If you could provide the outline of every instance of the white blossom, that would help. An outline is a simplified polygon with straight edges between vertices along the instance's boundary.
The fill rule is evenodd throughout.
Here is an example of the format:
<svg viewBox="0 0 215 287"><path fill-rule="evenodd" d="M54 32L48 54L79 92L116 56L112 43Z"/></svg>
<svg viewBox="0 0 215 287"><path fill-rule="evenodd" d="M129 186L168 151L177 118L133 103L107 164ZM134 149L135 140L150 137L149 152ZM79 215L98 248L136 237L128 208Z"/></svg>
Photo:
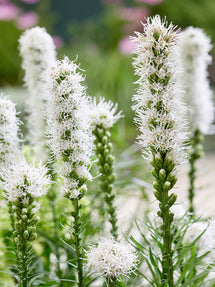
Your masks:
<svg viewBox="0 0 215 287"><path fill-rule="evenodd" d="M28 164L24 158L23 158L18 161L14 161L8 168L3 169L0 175L2 181L0 182L1 188L5 192L7 199L11 202L15 202L19 198L25 203L27 204L29 200L29 197L33 197L35 199L47 193L48 186L50 181L47 175L47 170L40 162L38 165L32 164ZM39 209L39 205L35 205L35 211Z"/></svg>
<svg viewBox="0 0 215 287"><path fill-rule="evenodd" d="M86 264L87 268L98 274L98 275L102 275L109 278L115 278L121 275L126 275L132 272L133 269L135 269L135 265L137 261L137 257L133 252L130 245L120 242L115 241L113 238L101 238L96 246L90 246L88 251L86 251L87 262Z"/></svg>
<svg viewBox="0 0 215 287"><path fill-rule="evenodd" d="M118 104L116 102L115 106L114 103L110 101L106 102L104 98L100 98L98 103L96 103L96 98L94 98L90 105L91 109L91 112L92 124L95 129L97 125L100 128L108 129L112 128L115 122L116 123L122 116L123 118L122 113L121 111L117 113Z"/></svg>
<svg viewBox="0 0 215 287"><path fill-rule="evenodd" d="M80 189L86 181L91 179L91 175L88 170L93 152L93 143L94 139L92 135L90 124L90 118L89 99L86 95L86 88L82 84L84 78L80 72L79 66L75 62L71 62L66 56L62 61L57 61L56 65L51 67L44 75L44 78L49 77L51 78L48 87L51 96L49 108L47 113L48 131L50 135L49 145L57 160L62 163L59 167L59 174L64 178L66 178L61 192L63 196L76 197L80 193Z"/></svg>
<svg viewBox="0 0 215 287"><path fill-rule="evenodd" d="M188 108L190 123L193 134L197 128L204 134L206 134L210 131L210 127L213 121L214 117L214 106L212 98L213 97L208 78L208 72L207 70L208 66L211 62L212 58L209 54L212 47L210 42L210 38L200 28L189 27L181 33L179 40L180 54L182 60L181 63L183 69L179 75L179 81L185 89L185 98Z"/></svg>
<svg viewBox="0 0 215 287"><path fill-rule="evenodd" d="M33 145L37 145L38 152L37 153L40 158L46 160L47 155L44 152L44 135L46 124L44 121L43 114L46 113L47 107L49 100L49 95L46 88L46 83L49 79L41 80L41 75L50 65L54 65L56 61L56 52L54 43L52 37L46 32L45 28L37 27L33 27L33 28L26 30L20 38L19 40L20 48L20 53L23 59L22 66L25 72L24 80L25 84L28 89L30 96L28 100L28 111L29 113L28 120L30 135L30 139Z"/></svg>
<svg viewBox="0 0 215 287"><path fill-rule="evenodd" d="M18 121L15 105L11 100L2 94L0 96L0 169L5 166L9 164L14 160L15 160L19 153L19 140L18 136L19 128L18 129L19 119Z"/></svg>
<svg viewBox="0 0 215 287"><path fill-rule="evenodd" d="M166 152L175 164L181 163L186 156L184 143L187 138L186 123L184 119L185 107L181 99L181 94L176 79L178 67L178 59L179 59L176 42L177 32L172 24L168 25L164 19L163 23L158 15L147 19L147 23L143 25L144 29L144 33L136 32L136 37L132 38L136 45L136 52L137 56L134 59L135 74L140 76L136 83L138 85L137 94L133 96L134 103L133 108L136 114L136 122L141 133L139 139L144 151L148 157L151 153L151 149L161 152Z"/></svg>

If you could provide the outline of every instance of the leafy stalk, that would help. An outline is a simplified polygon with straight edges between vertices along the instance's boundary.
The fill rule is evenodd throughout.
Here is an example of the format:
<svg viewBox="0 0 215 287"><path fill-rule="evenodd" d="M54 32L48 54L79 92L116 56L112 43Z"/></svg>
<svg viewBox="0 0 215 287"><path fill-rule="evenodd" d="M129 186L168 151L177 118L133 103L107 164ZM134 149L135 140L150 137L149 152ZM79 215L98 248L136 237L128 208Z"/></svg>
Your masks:
<svg viewBox="0 0 215 287"><path fill-rule="evenodd" d="M100 179L100 185L102 190L104 194L104 199L107 207L106 208L108 216L108 219L111 224L111 233L116 240L117 238L117 221L116 208L114 204L115 195L113 191L113 183L115 179L115 176L113 172L113 167L114 157L112 154L112 145L110 141L110 137L111 135L109 131L101 126L97 126L93 133L96 137L96 153L98 157L98 162L99 170L101 174Z"/></svg>
<svg viewBox="0 0 215 287"><path fill-rule="evenodd" d="M51 208L53 221L54 227L54 232L53 237L54 235L54 240L56 247L55 253L57 260L57 275L59 279L62 279L62 272L60 266L60 258L59 247L60 237L59 230L58 217L56 208L56 204L57 194L55 188L55 184L57 175L56 174L53 169L53 165L50 163L47 164L49 172L49 173L51 177L52 185L51 185L47 194ZM62 287L64 286L64 283L60 280L59 286Z"/></svg>
<svg viewBox="0 0 215 287"><path fill-rule="evenodd" d="M81 242L82 224L80 218L80 210L82 207L82 206L79 202L81 196L77 197L79 198L72 198L71 200L73 204L74 210L72 213L72 216L74 220L73 223L73 232L75 249L76 259L77 268L78 276L78 286L80 287L84 287L83 278L83 253Z"/></svg>
<svg viewBox="0 0 215 287"><path fill-rule="evenodd" d="M155 179L154 185L154 194L158 201L160 202L159 207L160 209L157 214L162 219L161 234L163 242L162 243L162 278L162 286L174 287L173 272L173 252L172 248L173 236L172 226L173 218L173 213L170 212L170 207L175 203L177 196L173 193L169 195L169 192L175 184L177 180L173 173L172 174L175 164L168 158L167 153L162 152L158 154L153 153L153 159L151 163L154 168L152 172Z"/></svg>
<svg viewBox="0 0 215 287"><path fill-rule="evenodd" d="M195 185L194 187L196 176L196 167L195 167L197 159L201 158L203 154L203 144L202 146L203 136L201 132L200 132L197 128L192 139L191 140L191 146L192 148L190 152L190 157L189 161L190 165L189 178L190 183L189 192L188 196L190 204L189 208L189 212L194 213L194 207L193 202L195 194Z"/></svg>
<svg viewBox="0 0 215 287"><path fill-rule="evenodd" d="M14 226L13 234L15 246L16 260L16 265L14 269L14 273L18 276L19 280L19 285L17 286L24 287L29 287L31 279L36 276L35 271L35 260L33 252L32 243L37 237L35 224L37 223L38 219L34 214L33 208L35 208L34 201L34 197L29 197L29 203L24 203L22 199L18 198L16 202L12 206L13 212L12 216L14 216L14 223L12 222L13 228Z"/></svg>

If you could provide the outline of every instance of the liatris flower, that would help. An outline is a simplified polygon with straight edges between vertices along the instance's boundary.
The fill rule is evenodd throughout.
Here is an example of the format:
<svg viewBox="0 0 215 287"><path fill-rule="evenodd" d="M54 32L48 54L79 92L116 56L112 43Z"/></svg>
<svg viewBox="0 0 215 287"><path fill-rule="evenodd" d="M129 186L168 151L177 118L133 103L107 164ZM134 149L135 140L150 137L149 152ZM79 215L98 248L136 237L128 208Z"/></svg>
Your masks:
<svg viewBox="0 0 215 287"><path fill-rule="evenodd" d="M115 104L110 101L106 102L104 98L100 98L98 103L96 103L96 99L94 98L91 105L91 112L92 124L94 128L99 127L105 129L111 129L116 122L123 116L121 111L117 113L118 104Z"/></svg>
<svg viewBox="0 0 215 287"><path fill-rule="evenodd" d="M18 121L15 105L11 100L2 94L0 96L0 152L0 169L5 166L9 164L14 160L15 160L19 153L19 140L18 135L19 127L18 129L19 119Z"/></svg>
<svg viewBox="0 0 215 287"><path fill-rule="evenodd" d="M175 167L183 161L186 156L184 143L187 139L186 127L186 123L183 119L183 114L185 111L176 82L178 65L178 55L176 42L177 32L172 24L168 25L166 21L162 21L158 15L147 19L146 24L143 24L144 29L144 33L136 33L137 37L133 38L136 44L136 52L137 56L134 60L134 65L136 73L139 77L136 83L138 84L137 94L133 97L134 103L133 108L136 113L136 122L141 133L139 138L145 152L153 168L152 173L155 179L154 186L154 194L159 202L159 207L158 216L162 219L161 234L163 240L162 255L162 272L160 281L166 284L170 287L174 287L173 276L173 257L172 244L173 236L171 226L173 219L173 214L169 210L176 200L176 196L173 192L170 196L169 192L173 187L177 180L174 171Z"/></svg>
<svg viewBox="0 0 215 287"><path fill-rule="evenodd" d="M84 183L91 178L88 168L91 159L93 147L93 138L91 134L90 129L88 98L85 92L85 87L81 83L84 79L82 75L79 72L79 68L77 64L69 61L69 60L66 56L63 61L58 61L57 65L48 70L44 77L48 75L51 79L49 83L49 91L52 96L50 102L47 121L48 121L48 128L50 135L49 145L57 160L62 161L62 163L59 167L59 173L64 179L64 183L62 189L62 195L71 198L76 198L81 193L81 189L85 188Z"/></svg>
<svg viewBox="0 0 215 287"><path fill-rule="evenodd" d="M188 107L188 112L190 119L190 123L193 135L197 128L202 134L207 134L210 130L211 123L213 122L214 116L214 106L212 98L212 91L209 85L207 68L211 62L212 58L209 54L212 47L209 37L202 30L198 28L189 27L181 33L179 40L180 52L182 68L183 68L179 75L179 79L182 85L185 89L185 99L187 103Z"/></svg>
<svg viewBox="0 0 215 287"><path fill-rule="evenodd" d="M85 88L81 83L84 79L80 72L79 66L66 57L61 61L57 61L56 66L51 67L44 75L44 79L50 78L48 89L51 95L47 121L48 123L48 132L50 135L49 145L55 157L59 162L59 173L63 179L61 194L70 199L73 204L74 210L72 213L73 220L72 224L73 230L74 247L76 255L76 262L79 287L83 286L83 264L82 262L83 254L81 241L82 237L82 222L80 212L82 205L78 203L86 191L86 181L91 179L91 175L88 169L91 161L91 157L93 153L93 142L94 140L90 126L89 107L89 100L85 92Z"/></svg>
<svg viewBox="0 0 215 287"><path fill-rule="evenodd" d="M87 268L101 276L103 276L110 280L114 280L120 276L124 276L130 274L135 269L137 260L136 256L132 250L130 245L119 242L112 238L100 238L99 242L98 242L97 246L90 246L88 251L86 251L87 262L86 264Z"/></svg>
<svg viewBox="0 0 215 287"><path fill-rule="evenodd" d="M134 60L135 73L139 76L137 94L133 96L134 103L133 108L137 116L136 121L141 133L139 137L140 142L147 154L151 154L151 151L168 152L168 156L173 160L175 164L180 163L186 157L184 142L187 138L186 133L186 124L182 117L185 112L185 108L180 98L179 88L176 82L178 59L178 53L176 43L177 32L171 23L167 28L167 23L161 21L158 15L153 18L148 18L147 23L143 24L144 28L144 34L137 32L137 36L133 39L136 44L136 52L137 56Z"/></svg>
<svg viewBox="0 0 215 287"><path fill-rule="evenodd" d="M1 177L2 181L1 184L1 188L6 192L6 196L9 202L15 202L18 200L24 202L28 201L28 198L31 197L35 199L47 193L47 188L49 181L49 177L45 174L48 172L47 169L40 164L37 166L33 165L29 165L23 158L21 161L16 161L10 165L7 169L3 169L1 173Z"/></svg>
<svg viewBox="0 0 215 287"><path fill-rule="evenodd" d="M117 122L120 117L122 117L121 112L116 114L117 104L114 105L111 101L106 102L102 97L97 105L96 101L94 97L94 100L91 104L91 118L92 122L93 132L96 138L95 142L96 148L96 153L98 157L98 162L99 170L101 174L100 178L100 182L101 188L103 192L105 201L107 205L107 213L109 216L109 221L112 227L111 234L117 239L117 222L116 209L114 205L114 201L115 195L113 192L113 183L115 179L115 176L113 172L113 166L114 158L112 154L112 145L110 141L110 130L113 126L115 122ZM101 200L100 212L104 212L103 204L103 200Z"/></svg>
<svg viewBox="0 0 215 287"><path fill-rule="evenodd" d="M36 215L40 206L37 202L36 199L46 193L49 182L49 178L47 175L47 170L40 164L37 166L28 164L25 159L21 159L20 161L12 163L8 168L3 170L0 174L1 180L1 188L5 193L6 198L7 198L12 211L11 214L11 220L15 247L16 259L16 265L14 271L14 276L21 286L28 286L31 279L38 275L35 271L33 251L31 242L34 241L37 235L35 225L40 218Z"/></svg>
<svg viewBox="0 0 215 287"><path fill-rule="evenodd" d="M22 66L25 72L25 76L24 78L25 84L29 91L30 97L28 101L29 110L29 114L28 119L29 123L30 139L33 145L37 145L38 151L38 156L42 159L42 157L48 158L44 151L44 141L45 143L44 135L46 128L46 123L45 123L42 115L46 112L49 99L49 95L46 89L46 84L47 78L42 80L41 79L41 74L50 66L55 64L56 60L56 55L55 46L53 40L44 28L39 27L35 27L25 31L19 40L20 48L20 53L23 59Z"/></svg>
<svg viewBox="0 0 215 287"><path fill-rule="evenodd" d="M208 55L212 47L210 40L201 29L198 28L188 27L181 35L179 39L179 44L182 63L182 67L183 69L179 75L178 81L185 87L185 98L188 108L188 112L192 134L191 143L191 148L189 152L190 156L190 169L189 176L190 180L189 197L190 205L189 209L193 214L194 210L194 206L193 203L195 192L194 184L196 175L195 161L203 155L203 136L209 132L214 118L214 105L212 99L212 91L210 88L208 78L207 68L211 61L211 57Z"/></svg>

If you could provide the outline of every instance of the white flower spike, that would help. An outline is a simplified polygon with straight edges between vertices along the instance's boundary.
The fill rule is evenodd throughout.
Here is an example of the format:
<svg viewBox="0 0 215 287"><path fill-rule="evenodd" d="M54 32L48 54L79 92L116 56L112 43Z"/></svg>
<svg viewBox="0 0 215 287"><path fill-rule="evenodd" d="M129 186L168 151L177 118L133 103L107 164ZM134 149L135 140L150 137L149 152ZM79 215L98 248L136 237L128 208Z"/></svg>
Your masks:
<svg viewBox="0 0 215 287"><path fill-rule="evenodd" d="M96 102L96 98L94 98L91 104L91 115L93 128L96 128L96 126L106 129L109 129L113 127L114 123L115 123L123 116L121 111L117 113L118 104L116 102L115 106L114 103L110 101L106 102L104 98L100 98L97 104Z"/></svg>
<svg viewBox="0 0 215 287"><path fill-rule="evenodd" d="M42 80L41 75L48 67L54 65L56 61L56 51L54 43L52 37L46 32L45 28L37 27L33 27L33 28L26 30L22 35L19 40L20 53L23 59L22 66L25 72L24 80L27 88L29 92L30 96L27 103L29 115L28 120L30 136L30 140L33 145L36 145L38 151L37 154L40 159L46 161L48 156L44 151L44 143L45 139L44 135L46 131L46 124L44 121L43 114L46 113L49 100L49 95L47 91L46 85L49 80L48 78Z"/></svg>
<svg viewBox="0 0 215 287"><path fill-rule="evenodd" d="M15 105L11 100L2 94L0 96L0 156L0 169L1 169L11 163L19 154L19 140L18 136L19 128L18 129L19 119L18 121Z"/></svg>
<svg viewBox="0 0 215 287"><path fill-rule="evenodd" d="M50 148L53 152L57 160L63 162L59 166L59 174L65 179L63 188L62 189L62 195L71 198L75 198L79 195L81 187L85 189L84 183L92 178L88 170L93 152L93 143L94 139L90 129L90 120L89 99L86 95L85 88L82 84L84 79L80 72L79 66L66 57L61 61L57 61L56 65L52 67L44 74L44 78L49 77L51 78L48 88L51 96L47 119L48 125L48 134L50 134L50 138L49 142Z"/></svg>
<svg viewBox="0 0 215 287"><path fill-rule="evenodd" d="M178 65L178 54L176 42L177 32L175 28L171 23L168 27L166 20L162 21L158 15L147 19L147 23L143 25L144 29L144 33L136 32L137 37L133 37L136 47L136 57L134 60L135 73L139 78L136 83L138 85L137 94L133 96L134 103L133 108L136 114L136 122L141 133L139 140L148 158L153 150L154 153L159 152L163 152L168 154L175 164L181 163L186 156L184 143L187 138L186 127L186 123L183 118L185 113L185 108L181 100L180 90L177 85L176 80Z"/></svg>
<svg viewBox="0 0 215 287"><path fill-rule="evenodd" d="M200 28L189 27L183 31L180 36L179 41L180 52L182 61L181 62L183 68L179 76L179 80L180 84L184 87L185 91L185 99L188 107L189 117L192 133L194 133L196 129L199 129L202 134L206 134L210 132L210 128L212 123L214 119L214 108L212 91L209 84L207 67L211 62L212 58L209 54L212 47L210 39Z"/></svg>
<svg viewBox="0 0 215 287"><path fill-rule="evenodd" d="M37 165L33 164L28 164L24 158L23 158L18 161L13 162L8 168L3 169L0 174L1 180L2 178L1 185L1 189L5 191L7 200L10 202L16 202L20 198L23 202L23 203L29 200L29 196L35 199L42 196L46 194L50 181L47 175L47 170L41 163Z"/></svg>

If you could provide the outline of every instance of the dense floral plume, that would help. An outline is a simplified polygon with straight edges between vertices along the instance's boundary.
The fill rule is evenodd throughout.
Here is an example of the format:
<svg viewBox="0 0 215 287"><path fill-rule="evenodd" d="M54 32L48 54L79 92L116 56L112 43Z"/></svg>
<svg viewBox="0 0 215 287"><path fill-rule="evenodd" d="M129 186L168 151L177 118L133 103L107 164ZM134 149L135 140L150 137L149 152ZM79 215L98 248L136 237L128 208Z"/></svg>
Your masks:
<svg viewBox="0 0 215 287"><path fill-rule="evenodd" d="M40 164L37 165L33 164L28 164L23 157L20 161L15 161L7 168L3 169L0 176L2 180L1 185L1 189L5 191L7 200L10 202L17 202L18 198L22 200L23 203L29 200L30 197L35 199L47 193L47 189L49 184L49 178L46 174L48 173L47 169Z"/></svg>
<svg viewBox="0 0 215 287"><path fill-rule="evenodd" d="M30 139L32 143L37 145L39 158L41 155L45 156L44 151L44 141L45 123L42 114L46 112L49 98L46 88L46 83L48 80L48 78L41 80L41 74L50 66L55 64L56 60L56 52L54 43L52 37L46 32L45 28L38 27L34 27L25 31L19 40L20 48L20 53L23 59L22 66L25 72L24 80L25 84L28 89L30 96L28 102L29 114L28 118L30 135Z"/></svg>
<svg viewBox="0 0 215 287"><path fill-rule="evenodd" d="M80 72L79 66L75 62L71 62L66 56L62 61L57 61L57 64L48 70L44 77L50 77L49 90L51 97L47 120L48 122L48 132L50 135L49 145L57 160L63 162L59 166L59 172L62 177L64 177L64 183L62 189L62 195L72 198L77 197L80 192L81 188L85 188L84 183L91 178L91 176L88 170L92 154L93 146L93 137L90 128L90 120L89 116L90 112L89 107L89 100L85 92L86 88L81 83L84 79Z"/></svg>
<svg viewBox="0 0 215 287"><path fill-rule="evenodd" d="M209 37L202 30L198 28L189 27L181 33L179 40L180 54L182 61L181 61L183 69L179 75L180 84L184 87L185 91L185 99L187 103L191 127L193 134L197 128L201 133L206 134L210 131L210 126L213 121L214 117L214 107L212 99L212 91L209 85L207 67L211 62L212 58L209 54L212 47Z"/></svg>
<svg viewBox="0 0 215 287"><path fill-rule="evenodd" d="M106 102L104 98L100 98L98 103L96 103L96 98L94 98L91 104L91 112L92 124L94 128L99 127L106 129L109 129L113 127L114 123L116 123L122 116L123 118L121 111L117 113L118 104L116 102L115 106L111 101Z"/></svg>
<svg viewBox="0 0 215 287"><path fill-rule="evenodd" d="M137 256L133 253L130 245L115 241L113 238L101 238L99 241L97 246L90 246L89 250L86 253L87 261L87 265L86 263L87 268L92 270L92 272L99 274L97 275L102 275L109 278L116 278L121 275L127 275L132 272L135 268L135 264L137 261Z"/></svg>
<svg viewBox="0 0 215 287"><path fill-rule="evenodd" d="M2 94L0 96L0 156L0 166L1 168L11 163L18 156L19 152L19 140L18 135L19 127L18 129L19 119L18 121L15 105L11 100Z"/></svg>
<svg viewBox="0 0 215 287"><path fill-rule="evenodd" d="M184 151L185 148L183 143L186 139L186 124L183 118L185 112L185 108L180 98L179 88L176 83L176 74L178 62L178 53L176 44L177 32L172 24L168 26L166 21L162 21L158 15L147 19L147 23L143 25L144 29L144 33L136 32L136 37L132 38L136 45L136 52L137 56L134 60L135 73L139 78L136 83L138 85L137 94L133 96L134 103L133 108L136 113L136 122L141 133L139 137L140 142L143 147L145 153L149 156L151 152L167 153L171 158L175 164L181 163L186 155Z"/></svg>

